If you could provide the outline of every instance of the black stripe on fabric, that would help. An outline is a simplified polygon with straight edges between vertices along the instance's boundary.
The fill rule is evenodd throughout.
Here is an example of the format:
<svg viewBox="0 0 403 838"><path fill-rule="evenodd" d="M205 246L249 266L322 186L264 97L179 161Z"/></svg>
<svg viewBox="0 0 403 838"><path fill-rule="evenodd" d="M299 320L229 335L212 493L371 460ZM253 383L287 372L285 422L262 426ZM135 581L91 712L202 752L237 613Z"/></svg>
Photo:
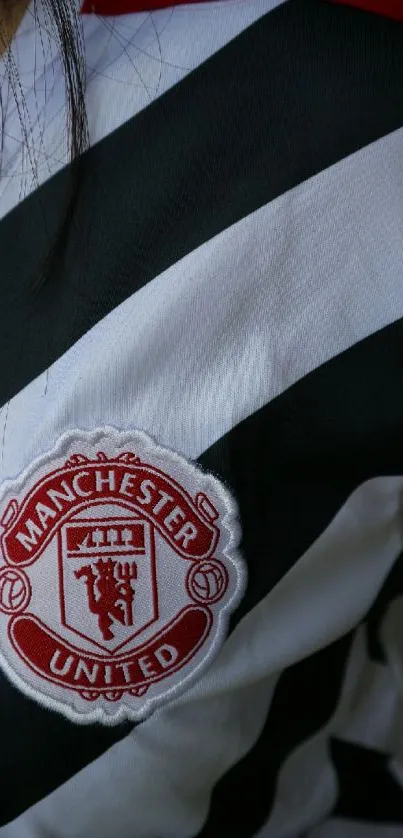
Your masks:
<svg viewBox="0 0 403 838"><path fill-rule="evenodd" d="M389 756L378 751L331 737L329 745L332 761L336 771L339 790L338 802L333 812L333 817L358 820L369 823L399 824L403 825L403 792L388 768Z"/></svg>
<svg viewBox="0 0 403 838"><path fill-rule="evenodd" d="M100 755L130 732L132 725L124 724L114 727L74 725L54 712L45 710L12 686L0 669L0 709L1 731L0 766L1 785L0 800L0 827L5 825Z"/></svg>
<svg viewBox="0 0 403 838"><path fill-rule="evenodd" d="M232 619L231 628L264 597L328 526L335 515L355 488L372 477L403 473L403 320L400 320L355 345L312 372L229 432L198 459L203 467L218 474L236 496L240 510L243 534L242 549L248 564L248 584L246 594Z"/></svg>
<svg viewBox="0 0 403 838"><path fill-rule="evenodd" d="M370 478L403 473L403 321L398 321L364 340L317 369L258 412L235 428L200 458L202 465L217 473L235 492L239 503L243 532L242 550L247 561L249 578L246 594L231 622L231 628L267 594L326 528L354 489ZM210 814L199 838L222 838L224 816L228 834L249 838L268 819L273 793L268 777L274 785L282 759L320 725L336 700L336 689L333 685L333 702L326 699L326 684L331 684L335 668L332 647L322 653L319 679L324 698L316 702L317 681L299 676L315 666L315 660L302 662L281 677L264 731L255 747L218 782L213 793ZM400 592L400 574L394 570L387 581L385 590L389 600ZM385 596L381 594L369 614L371 624L385 612Z"/></svg>
<svg viewBox="0 0 403 838"><path fill-rule="evenodd" d="M0 312L0 355L2 362L0 405L4 403L49 366L98 321L154 277L207 240L261 206L358 149L403 125L403 28L392 21L314 0L290 0L254 24L163 96L84 155L81 168L81 187L65 260L41 292L34 295L32 289L46 251L62 215L70 173L68 166L25 200L0 222L1 307Z"/></svg>
<svg viewBox="0 0 403 838"><path fill-rule="evenodd" d="M222 838L225 834L242 838L251 838L264 824L274 800L278 772L287 755L327 723L336 709L353 635L349 634L327 648L289 668L281 676L275 692L265 726L257 743L250 753L242 760L220 781L213 795L208 821L197 838Z"/></svg>

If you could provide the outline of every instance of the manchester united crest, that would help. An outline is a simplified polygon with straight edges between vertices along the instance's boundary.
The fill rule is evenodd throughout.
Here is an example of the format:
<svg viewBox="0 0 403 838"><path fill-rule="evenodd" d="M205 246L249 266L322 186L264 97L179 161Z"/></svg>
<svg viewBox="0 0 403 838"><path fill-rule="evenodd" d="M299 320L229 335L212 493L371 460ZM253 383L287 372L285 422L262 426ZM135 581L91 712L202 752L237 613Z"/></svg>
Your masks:
<svg viewBox="0 0 403 838"><path fill-rule="evenodd" d="M106 428L91 432L74 431L61 438L56 448L33 463L19 480L4 485L1 499L0 612L1 666L16 685L32 698L76 721L114 723L126 718L138 720L192 684L217 653L225 637L229 616L242 596L245 580L244 567L237 550L239 535L235 504L226 489L213 477L170 450L162 448L144 433Z"/></svg>

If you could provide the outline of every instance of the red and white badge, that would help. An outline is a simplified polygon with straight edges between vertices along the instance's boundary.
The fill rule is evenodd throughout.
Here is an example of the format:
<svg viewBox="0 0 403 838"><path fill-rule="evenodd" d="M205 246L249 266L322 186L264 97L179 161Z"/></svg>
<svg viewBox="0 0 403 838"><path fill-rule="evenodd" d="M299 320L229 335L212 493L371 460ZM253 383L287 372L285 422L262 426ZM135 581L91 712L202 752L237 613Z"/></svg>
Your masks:
<svg viewBox="0 0 403 838"><path fill-rule="evenodd" d="M30 697L78 722L118 723L125 718L138 720L191 684L211 661L224 641L229 616L244 592L245 571L237 549L240 534L236 507L228 491L214 478L175 453L160 446L142 432L104 428L93 432L75 431L62 436L55 449L35 461L18 480L4 484L0 502L0 663L11 680Z"/></svg>

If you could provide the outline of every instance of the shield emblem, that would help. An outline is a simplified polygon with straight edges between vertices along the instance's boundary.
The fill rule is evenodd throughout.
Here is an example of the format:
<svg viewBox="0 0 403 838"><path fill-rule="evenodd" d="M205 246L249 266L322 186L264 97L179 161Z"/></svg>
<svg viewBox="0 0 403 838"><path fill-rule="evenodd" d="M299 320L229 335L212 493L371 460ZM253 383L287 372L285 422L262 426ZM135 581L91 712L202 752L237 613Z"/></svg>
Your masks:
<svg viewBox="0 0 403 838"><path fill-rule="evenodd" d="M158 618L158 611L154 544L152 527L147 520L124 517L126 518L72 519L61 528L59 539L60 597L62 622L65 627L109 653L115 653Z"/></svg>

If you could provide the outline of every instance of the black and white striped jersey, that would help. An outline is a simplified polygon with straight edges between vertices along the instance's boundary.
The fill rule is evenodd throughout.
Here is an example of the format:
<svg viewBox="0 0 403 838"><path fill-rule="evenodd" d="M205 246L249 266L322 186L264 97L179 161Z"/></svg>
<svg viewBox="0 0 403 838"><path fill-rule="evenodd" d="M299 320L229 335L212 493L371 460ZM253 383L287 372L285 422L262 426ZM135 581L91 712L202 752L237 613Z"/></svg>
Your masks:
<svg viewBox="0 0 403 838"><path fill-rule="evenodd" d="M0 186L0 523L0 610L1 838L399 838L403 835L403 293L403 24L394 19L322 0L220 0L113 17L83 16L91 148L80 158L79 187L65 252L39 290L36 280L65 213L70 184L63 68L43 5L37 0L30 8L2 65L3 153ZM6 71L10 56L20 72L20 88Z"/></svg>

